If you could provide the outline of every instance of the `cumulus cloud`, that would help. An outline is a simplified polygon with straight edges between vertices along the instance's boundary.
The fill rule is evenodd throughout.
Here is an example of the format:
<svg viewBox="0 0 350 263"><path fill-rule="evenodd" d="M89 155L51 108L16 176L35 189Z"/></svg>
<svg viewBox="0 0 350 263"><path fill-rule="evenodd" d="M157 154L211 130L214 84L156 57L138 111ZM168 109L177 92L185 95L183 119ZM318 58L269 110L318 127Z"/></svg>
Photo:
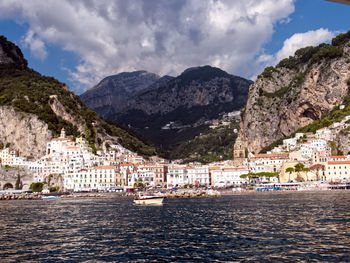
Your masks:
<svg viewBox="0 0 350 263"><path fill-rule="evenodd" d="M43 61L44 60L46 59L48 54L45 46L45 43L41 40L34 36L34 32L31 30L29 30L23 40L24 41L22 41L25 47L29 47L30 50L32 55L36 58L37 58Z"/></svg>
<svg viewBox="0 0 350 263"><path fill-rule="evenodd" d="M321 43L328 42L335 36L336 32L329 31L328 29L321 28L317 30L311 30L307 32L303 33L298 33L294 34L289 38L285 40L282 47L279 51L274 54L267 54L263 52L259 55L255 62L256 68L259 70L256 70L256 75L253 76L252 79L255 79L257 75L261 73L266 66L274 66L279 63L282 59L287 58L294 55L295 51L301 48L308 46L315 46Z"/></svg>
<svg viewBox="0 0 350 263"><path fill-rule="evenodd" d="M79 65L71 71L71 76L78 86L84 89L91 87L104 77L118 72L145 69L160 75L169 74L178 74L188 67L208 64L218 66L231 73L248 77L254 73L259 68L256 62L256 58L262 51L262 46L272 37L275 23L283 23L288 20L288 16L294 11L294 0L243 0L239 1L225 0L135 0L131 1L87 0L63 0L59 1L51 0L44 1L38 0L1 0L0 5L0 17L15 19L21 23L25 22L30 26L27 35L36 41L36 46L28 44L33 53L40 49L44 58L44 42L58 45L65 50L73 52L81 58ZM42 42L41 49L38 40Z"/></svg>
<svg viewBox="0 0 350 263"><path fill-rule="evenodd" d="M294 55L295 51L303 47L310 46L314 46L324 42L329 42L335 35L335 33L328 30L328 29L321 28L317 30L313 30L303 33L297 33L292 36L284 41L283 47L280 49L276 55L276 62L288 57Z"/></svg>

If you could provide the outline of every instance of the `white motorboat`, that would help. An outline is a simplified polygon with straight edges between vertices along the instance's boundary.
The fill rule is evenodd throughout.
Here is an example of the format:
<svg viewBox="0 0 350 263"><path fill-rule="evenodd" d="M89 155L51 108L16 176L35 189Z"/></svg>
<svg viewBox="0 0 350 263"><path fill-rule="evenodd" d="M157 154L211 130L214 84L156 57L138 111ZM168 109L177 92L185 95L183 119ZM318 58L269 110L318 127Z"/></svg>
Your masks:
<svg viewBox="0 0 350 263"><path fill-rule="evenodd" d="M139 195L139 196L134 198L134 203L138 205L162 205L163 203L164 198L163 196L151 195Z"/></svg>

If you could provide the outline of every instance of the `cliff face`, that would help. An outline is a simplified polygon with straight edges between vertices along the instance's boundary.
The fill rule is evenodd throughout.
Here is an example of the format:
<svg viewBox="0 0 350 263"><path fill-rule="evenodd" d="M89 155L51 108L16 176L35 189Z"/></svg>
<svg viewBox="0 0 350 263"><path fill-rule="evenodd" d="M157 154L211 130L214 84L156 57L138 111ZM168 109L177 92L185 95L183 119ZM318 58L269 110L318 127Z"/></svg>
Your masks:
<svg viewBox="0 0 350 263"><path fill-rule="evenodd" d="M341 104L343 100L348 94L348 86L350 75L350 52L349 41L346 35L340 42L338 37L333 40L333 45L322 44L317 47L308 47L296 51L295 56L283 60L275 67L267 67L250 88L247 103L243 112L242 118L240 135L246 139L248 143L248 149L253 152L258 152L264 147L281 138L288 136L299 128L304 126L320 118L327 113L335 106Z"/></svg>
<svg viewBox="0 0 350 263"><path fill-rule="evenodd" d="M218 105L222 105L226 103L231 103L233 109L238 109L243 106L246 96L248 87L251 82L245 79L231 75L219 69L206 66L207 67L190 68L176 78L170 80L166 83L156 89L149 90L139 94L136 98L132 98L128 103L128 110L140 110L144 112L148 115L157 114L163 115L175 110L180 107L188 109L192 107L202 107Z"/></svg>
<svg viewBox="0 0 350 263"><path fill-rule="evenodd" d="M18 112L15 112L13 108L4 106L0 106L0 139L3 145L9 143L11 148L19 150L21 156L37 158L44 155L46 147L46 143L52 138L52 132L48 129L48 125L37 118L37 116Z"/></svg>

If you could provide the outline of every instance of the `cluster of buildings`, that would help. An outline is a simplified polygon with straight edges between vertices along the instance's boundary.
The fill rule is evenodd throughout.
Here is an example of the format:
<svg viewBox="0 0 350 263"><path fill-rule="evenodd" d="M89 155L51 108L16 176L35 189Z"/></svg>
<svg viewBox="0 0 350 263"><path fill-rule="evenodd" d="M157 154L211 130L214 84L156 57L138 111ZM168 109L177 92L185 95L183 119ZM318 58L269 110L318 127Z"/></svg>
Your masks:
<svg viewBox="0 0 350 263"><path fill-rule="evenodd" d="M314 134L297 133L295 137L284 140L282 145L276 147L270 152L262 154L247 153L246 144L241 138L237 138L233 151L234 160L204 165L199 163L183 164L172 162L156 157L146 159L118 145L112 145L94 154L85 139L79 137L74 141L66 137L63 129L60 136L47 143L46 154L37 160L29 160L19 156L18 151L7 148L0 151L1 165L24 167L32 174L34 182L43 182L52 174L62 175L64 182L64 189L68 191L86 191L120 189L131 188L140 183L152 187L160 187L164 188L202 186L225 187L264 183L316 181L329 182L342 182L350 180L350 156L332 156L330 144L335 138L336 133L349 126L347 122L350 118L348 115L342 122L334 124L330 127L321 129ZM305 169L300 170L294 169L297 164L302 164ZM265 176L267 172L278 176Z"/></svg>
<svg viewBox="0 0 350 263"><path fill-rule="evenodd" d="M278 146L266 154L259 154L255 155L251 154L248 157L248 166L259 166L258 162L264 166L264 171L275 171L280 173L279 178L279 182L309 182L311 181L333 183L350 181L350 155L332 155L332 145L339 133L350 126L349 122L350 116L346 116L341 122L334 123L330 126L318 130L314 133L296 133L294 137L283 140L283 145ZM305 169L301 171L297 169L293 172L289 169L289 173L285 171L289 168L294 168L298 164L302 164ZM265 159L258 159L264 155Z"/></svg>
<svg viewBox="0 0 350 263"><path fill-rule="evenodd" d="M23 167L33 174L33 182L45 182L49 176L54 174L61 175L64 181L64 189L68 191L84 191L107 190L131 188L140 182L145 185L153 187L171 188L176 187L191 186L223 186L240 185L245 183L246 179L239 177L243 174L249 173L246 168L232 166L228 164L223 166L214 165L203 165L196 163L186 165L175 162L170 163L165 159L154 157L146 159L126 149L119 145L110 145L109 149L105 149L93 154L86 140L82 138L78 138L74 141L66 137L64 128L61 133L60 137L53 139L47 143L46 152L44 156L37 160L27 160L26 158L20 157L18 151L10 150L8 147L0 151L1 164L11 166Z"/></svg>

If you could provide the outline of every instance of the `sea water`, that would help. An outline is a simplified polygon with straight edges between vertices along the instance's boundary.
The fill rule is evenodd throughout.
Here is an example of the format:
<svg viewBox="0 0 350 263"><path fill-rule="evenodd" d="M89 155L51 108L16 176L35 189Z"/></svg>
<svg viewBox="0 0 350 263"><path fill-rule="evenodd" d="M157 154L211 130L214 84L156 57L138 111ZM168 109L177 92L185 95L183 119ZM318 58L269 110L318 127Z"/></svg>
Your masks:
<svg viewBox="0 0 350 263"><path fill-rule="evenodd" d="M73 199L64 199L53 201L31 200L5 201L0 202L0 262L241 262L279 262L310 261L341 262L350 261L350 190L337 192L306 192L246 194L209 198L166 199L163 206L135 206L130 198L124 197Z"/></svg>

